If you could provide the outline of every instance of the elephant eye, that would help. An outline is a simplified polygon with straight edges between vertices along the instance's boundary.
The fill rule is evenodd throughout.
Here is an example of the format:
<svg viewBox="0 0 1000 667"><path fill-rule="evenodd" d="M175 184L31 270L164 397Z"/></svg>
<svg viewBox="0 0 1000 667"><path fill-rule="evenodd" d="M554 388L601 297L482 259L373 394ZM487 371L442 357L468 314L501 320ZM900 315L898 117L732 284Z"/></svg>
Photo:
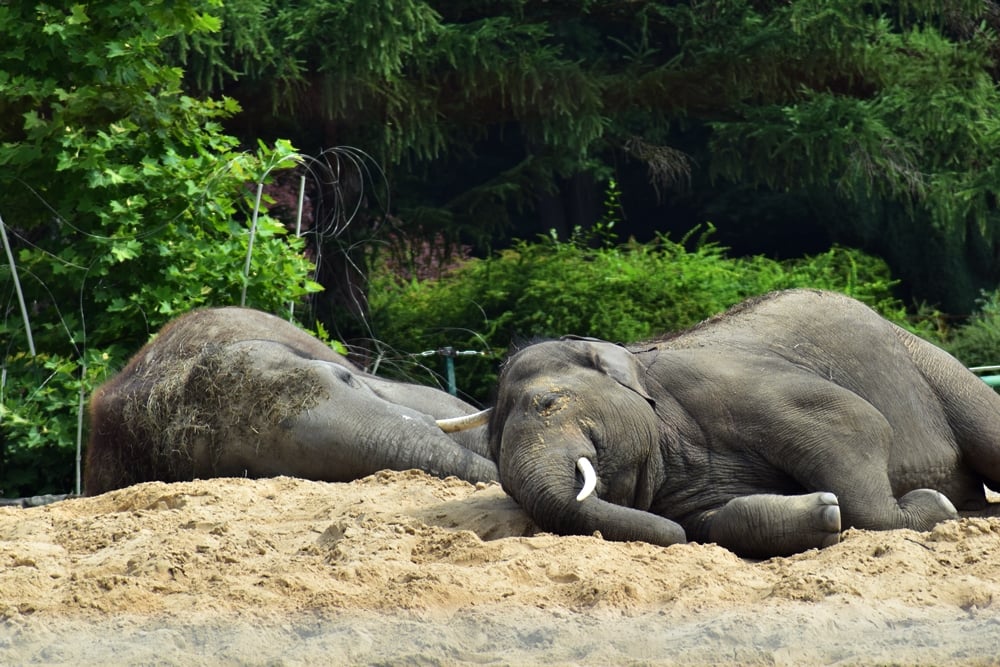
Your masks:
<svg viewBox="0 0 1000 667"><path fill-rule="evenodd" d="M535 409L543 416L549 416L562 409L568 401L568 397L563 393L547 391L536 395L533 401Z"/></svg>
<svg viewBox="0 0 1000 667"><path fill-rule="evenodd" d="M334 376L340 381L349 386L356 388L360 386L358 381L352 372L348 369L335 364L331 364Z"/></svg>

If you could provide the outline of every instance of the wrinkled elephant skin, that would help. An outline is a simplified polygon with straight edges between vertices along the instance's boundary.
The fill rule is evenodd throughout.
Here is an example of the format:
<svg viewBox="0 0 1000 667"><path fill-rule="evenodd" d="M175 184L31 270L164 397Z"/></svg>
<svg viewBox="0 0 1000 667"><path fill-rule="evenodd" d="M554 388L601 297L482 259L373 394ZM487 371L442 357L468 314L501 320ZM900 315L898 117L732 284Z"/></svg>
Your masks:
<svg viewBox="0 0 1000 667"><path fill-rule="evenodd" d="M498 462L502 486L543 529L565 534L601 533L605 539L646 541L666 545L689 540L715 542L749 558L783 555L837 543L842 528L924 530L959 513L997 515L997 506L987 503L983 485L1000 490L1000 396L947 353L892 324L858 301L830 292L791 289L750 300L687 331L645 344L623 346L592 339L569 338L533 344L511 355L502 370L489 437L491 458Z"/></svg>
<svg viewBox="0 0 1000 667"><path fill-rule="evenodd" d="M430 387L391 381L366 373L316 339L286 321L260 311L238 308L196 310L171 322L130 360L122 371L98 389L90 401L91 423L84 490L90 495L144 481L172 481L225 476L261 477L287 475L322 481L349 481L383 469L421 469L440 477L454 475L472 482L496 480L496 465L486 458L485 427L454 434L444 434L434 419L465 416L476 409L445 392Z"/></svg>

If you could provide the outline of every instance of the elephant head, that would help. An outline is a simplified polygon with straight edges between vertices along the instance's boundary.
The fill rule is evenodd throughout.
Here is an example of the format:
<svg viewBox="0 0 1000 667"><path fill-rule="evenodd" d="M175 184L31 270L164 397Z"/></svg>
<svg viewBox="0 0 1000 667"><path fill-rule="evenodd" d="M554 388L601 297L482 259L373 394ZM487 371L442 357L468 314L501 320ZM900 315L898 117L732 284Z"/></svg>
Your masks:
<svg viewBox="0 0 1000 667"><path fill-rule="evenodd" d="M436 388L383 379L362 370L318 340L283 319L244 307L196 310L171 322L118 374L99 388L91 400L91 434L87 457L86 490L91 495L146 480L170 481L223 476L264 476L287 475L327 481L348 481L385 469L419 469L442 477L454 475L472 482L497 480L496 464L486 458L487 444L481 417L472 406Z"/></svg>
<svg viewBox="0 0 1000 667"><path fill-rule="evenodd" d="M664 546L686 541L685 531L676 523L648 511L663 473L658 451L660 428L653 399L645 387L644 370L634 355L622 346L592 339L565 339L535 344L511 356L501 373L496 407L490 423L490 455L498 464L503 487L543 529L564 534L590 534L598 530L607 540L641 540Z"/></svg>

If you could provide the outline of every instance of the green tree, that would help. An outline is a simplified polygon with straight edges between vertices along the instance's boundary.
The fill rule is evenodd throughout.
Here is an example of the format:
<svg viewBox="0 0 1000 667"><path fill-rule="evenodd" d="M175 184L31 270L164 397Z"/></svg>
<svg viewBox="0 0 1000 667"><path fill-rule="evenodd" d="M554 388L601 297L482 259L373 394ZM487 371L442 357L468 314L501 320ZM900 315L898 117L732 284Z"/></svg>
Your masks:
<svg viewBox="0 0 1000 667"><path fill-rule="evenodd" d="M742 238L770 226L859 245L888 257L895 271L923 298L959 309L970 305L979 285L1000 279L993 262L975 248L996 243L998 117L996 15L991 4L972 0L857 3L852 0L664 2L625 0L558 0L554 2L434 0L320 1L232 0L221 7L222 31L181 44L177 54L191 65L190 85L229 92L255 110L232 125L237 133L279 132L310 145L362 145L388 170L399 218L412 229L476 241L482 250L514 233L522 237L594 222L600 214L599 183L617 171L627 215L622 231L652 238L674 216L695 224L713 219L722 239ZM747 221L746 198L753 198L758 219ZM936 280L943 264L953 281Z"/></svg>
<svg viewBox="0 0 1000 667"><path fill-rule="evenodd" d="M182 70L166 62L165 43L219 28L203 2L165 0L141 3L113 0L104 3L54 4L18 1L0 3L0 215L7 226L15 261L1 266L3 385L0 390L3 430L0 440L0 487L6 495L71 490L78 410L84 397L169 318L194 307L242 302L275 312L315 290L301 240L287 237L283 226L263 213L257 219L250 270L245 272L255 208L254 185L297 158L287 141L248 152L222 130L220 122L240 109L233 100L196 99L182 92ZM23 318L15 294L19 275L27 308ZM38 352L30 355L29 331Z"/></svg>

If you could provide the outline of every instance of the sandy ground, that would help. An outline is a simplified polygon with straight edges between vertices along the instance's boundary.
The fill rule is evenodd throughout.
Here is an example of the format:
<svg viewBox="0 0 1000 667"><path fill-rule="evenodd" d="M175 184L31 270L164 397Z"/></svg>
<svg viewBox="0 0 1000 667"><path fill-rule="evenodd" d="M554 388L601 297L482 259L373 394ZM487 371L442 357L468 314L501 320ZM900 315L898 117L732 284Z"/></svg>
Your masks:
<svg viewBox="0 0 1000 667"><path fill-rule="evenodd" d="M838 547L759 562L744 560L717 546L692 544L669 547L540 534L499 487L436 479L414 471L380 474L348 484L328 484L281 478L266 480L221 479L173 484L149 483L99 496L30 509L0 508L0 664L88 665L541 664L732 664L753 665L858 664L1000 665L1000 519L969 519L944 523L930 533L848 531Z"/></svg>

